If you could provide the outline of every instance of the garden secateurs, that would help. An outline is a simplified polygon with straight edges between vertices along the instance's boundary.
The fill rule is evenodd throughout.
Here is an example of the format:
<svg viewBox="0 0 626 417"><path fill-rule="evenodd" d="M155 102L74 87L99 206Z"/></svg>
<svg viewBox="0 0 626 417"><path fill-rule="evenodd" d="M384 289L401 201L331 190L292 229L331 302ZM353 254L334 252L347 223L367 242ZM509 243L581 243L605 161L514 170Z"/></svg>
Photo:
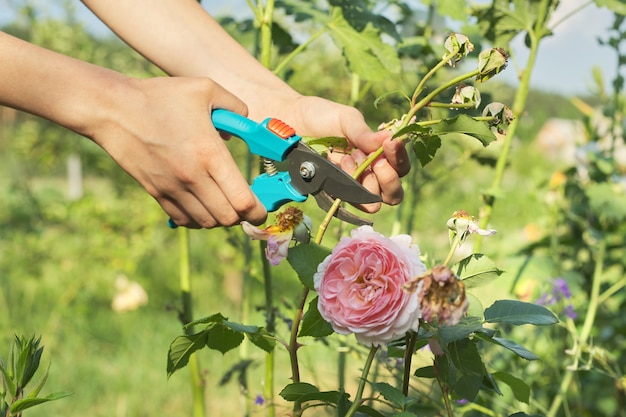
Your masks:
<svg viewBox="0 0 626 417"><path fill-rule="evenodd" d="M352 204L367 204L381 201L381 197L370 192L351 176L305 144L293 128L276 118L269 118L260 123L255 122L241 115L225 110L217 109L212 112L212 122L216 129L240 138L246 142L251 153L258 155L269 161L270 166L265 172L254 179L251 188L268 212L275 211L288 202L304 202L309 195L313 195L322 210L328 211L336 198ZM335 214L337 218L356 225L371 224L371 222L361 218L340 207ZM272 162L289 161L287 171L278 171ZM176 225L170 218L169 225L175 229Z"/></svg>

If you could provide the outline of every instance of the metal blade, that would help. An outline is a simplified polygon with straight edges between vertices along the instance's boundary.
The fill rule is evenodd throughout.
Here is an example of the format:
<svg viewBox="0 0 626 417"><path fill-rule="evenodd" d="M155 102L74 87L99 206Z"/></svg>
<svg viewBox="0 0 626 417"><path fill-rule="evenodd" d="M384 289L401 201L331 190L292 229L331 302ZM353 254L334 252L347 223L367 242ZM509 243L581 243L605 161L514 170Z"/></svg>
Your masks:
<svg viewBox="0 0 626 417"><path fill-rule="evenodd" d="M354 214L340 206L334 214L334 216L341 220L357 226L366 225L372 226L373 222L372 221L362 218ZM335 199L323 191L322 191L314 195L314 197L318 205L322 210L327 211L330 209L335 200Z"/></svg>
<svg viewBox="0 0 626 417"><path fill-rule="evenodd" d="M331 196L353 204L362 204L373 203L382 201L378 195L371 192L344 171L300 141L297 146L286 156L289 161L289 170L292 185L303 195L309 194L315 195L323 190Z"/></svg>

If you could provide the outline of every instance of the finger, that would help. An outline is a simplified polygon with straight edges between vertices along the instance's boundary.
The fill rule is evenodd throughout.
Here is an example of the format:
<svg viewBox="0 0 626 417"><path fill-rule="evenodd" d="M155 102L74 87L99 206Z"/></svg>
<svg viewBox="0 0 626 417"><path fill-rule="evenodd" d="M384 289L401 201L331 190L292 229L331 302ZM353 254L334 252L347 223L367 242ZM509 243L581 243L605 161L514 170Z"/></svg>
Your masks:
<svg viewBox="0 0 626 417"><path fill-rule="evenodd" d="M165 212L169 215L170 221L174 223L177 226L185 227L189 228L198 229L202 227L199 224L193 220L191 216L187 212L182 205L176 203L176 200L171 199L167 198L160 198L162 199L157 199L157 201Z"/></svg>
<svg viewBox="0 0 626 417"><path fill-rule="evenodd" d="M220 85L207 78L206 80L209 81L208 89L205 93L208 101L210 111L217 108L231 111L244 116L248 116L248 109L246 104L242 100Z"/></svg>
<svg viewBox="0 0 626 417"><path fill-rule="evenodd" d="M341 164L342 169L348 173L351 174L364 162L367 156L359 150L355 150L349 155L347 155L342 159ZM378 181L371 168L369 166L358 179L364 187L374 194L380 194L380 190ZM373 213L379 211L382 203L372 203L368 204L364 204L354 205L359 209L368 213Z"/></svg>
<svg viewBox="0 0 626 417"><path fill-rule="evenodd" d="M396 205L403 201L404 193L401 180L394 166L392 166L388 160L384 158L378 158L371 167L380 188L380 194L384 203L391 205Z"/></svg>
<svg viewBox="0 0 626 417"><path fill-rule="evenodd" d="M223 142L218 142L212 149L204 148L205 155L203 159L207 164L206 172L211 177L204 182L208 184L199 191L196 191L196 195L215 219L222 225L230 226L245 220L256 225L261 224L267 218L267 212L246 181L234 161L228 149Z"/></svg>
<svg viewBox="0 0 626 417"><path fill-rule="evenodd" d="M383 148L385 157L389 163L395 170L398 176L403 177L407 175L410 171L411 167L410 159L405 146L403 142L399 140L393 140L389 138L383 142Z"/></svg>

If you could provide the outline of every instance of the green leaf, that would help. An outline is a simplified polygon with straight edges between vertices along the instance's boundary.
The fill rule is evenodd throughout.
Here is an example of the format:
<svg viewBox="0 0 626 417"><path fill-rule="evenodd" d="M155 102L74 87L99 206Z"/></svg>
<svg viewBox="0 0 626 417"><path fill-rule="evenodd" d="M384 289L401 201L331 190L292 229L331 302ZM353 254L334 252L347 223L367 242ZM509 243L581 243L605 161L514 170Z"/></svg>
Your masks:
<svg viewBox="0 0 626 417"><path fill-rule="evenodd" d="M5 369L4 365L0 359L0 372L2 372L2 374L6 383L8 390L12 397L16 397L16 393L17 387L14 380L12 376L7 369Z"/></svg>
<svg viewBox="0 0 626 417"><path fill-rule="evenodd" d="M29 393L28 398L36 398L39 394L47 381L49 373L50 365L48 365L48 367L42 378L32 391Z"/></svg>
<svg viewBox="0 0 626 417"><path fill-rule="evenodd" d="M456 274L462 279L467 289L478 287L486 284L492 281L501 275L504 272L497 268L494 262L486 256L482 254L474 254L459 262Z"/></svg>
<svg viewBox="0 0 626 417"><path fill-rule="evenodd" d="M320 314L317 306L319 297L316 297L309 302L307 311L304 315L301 328L298 336L324 337L332 334L334 331L331 324L324 320Z"/></svg>
<svg viewBox="0 0 626 417"><path fill-rule="evenodd" d="M544 417L543 415L535 414L530 415L523 412L517 412L508 416L509 417Z"/></svg>
<svg viewBox="0 0 626 417"><path fill-rule="evenodd" d="M228 319L225 317L220 313L216 313L216 314L195 320L185 325L184 328L187 329L196 325L203 324L215 323L219 323L224 321Z"/></svg>
<svg viewBox="0 0 626 417"><path fill-rule="evenodd" d="M558 323L558 319L554 313L542 306L535 304L514 300L498 300L484 311L485 321L489 323L500 323L502 322L517 325L529 324L536 325L548 325Z"/></svg>
<svg viewBox="0 0 626 417"><path fill-rule="evenodd" d="M513 352L522 358L530 361L539 359L535 354L524 347L510 340L496 337L491 337L483 333L476 335L481 339L489 342L503 347Z"/></svg>
<svg viewBox="0 0 626 417"><path fill-rule="evenodd" d="M474 342L468 339L462 339L462 340L450 343L448 346L443 348L449 354L442 357L437 357L436 360L443 361L448 360L451 366L447 367L449 375L448 378L449 383L458 397L473 401L476 397L482 385L484 377L488 375L487 371L480 355Z"/></svg>
<svg viewBox="0 0 626 417"><path fill-rule="evenodd" d="M494 378L502 382L510 387L516 400L517 400L526 404L529 404L530 394L530 389L529 385L522 380L506 372L497 372L492 374Z"/></svg>
<svg viewBox="0 0 626 417"><path fill-rule="evenodd" d="M434 366L427 366L418 369L414 372L414 376L421 378L427 378L431 379L435 378L435 375Z"/></svg>
<svg viewBox="0 0 626 417"><path fill-rule="evenodd" d="M219 323L208 329L207 334L206 346L212 349L217 350L224 354L240 345L244 338L243 334L240 332L232 330L231 328L223 323Z"/></svg>
<svg viewBox="0 0 626 417"><path fill-rule="evenodd" d="M300 280L305 287L311 290L314 290L313 276L317 271L318 265L331 253L328 249L316 244L311 243L309 244L297 245L289 250L287 258L288 262L296 272Z"/></svg>
<svg viewBox="0 0 626 417"><path fill-rule="evenodd" d="M439 123L432 126L432 131L433 135L438 135L454 133L461 133L472 137L481 142L484 147L496 139L495 136L488 125L484 122L476 120L468 115L461 114L451 119L444 119Z"/></svg>
<svg viewBox="0 0 626 417"><path fill-rule="evenodd" d="M440 341L443 346L447 345L452 342L467 338L482 328L482 320L477 317L464 317L456 326L443 326L438 329L438 333Z"/></svg>
<svg viewBox="0 0 626 417"><path fill-rule="evenodd" d="M301 397L305 395L319 392L318 388L311 384L302 382L288 384L279 394L281 397L287 401L298 401Z"/></svg>
<svg viewBox="0 0 626 417"><path fill-rule="evenodd" d="M386 416L382 414L376 410L366 405L362 405L357 408L357 412L372 417L384 417Z"/></svg>
<svg viewBox="0 0 626 417"><path fill-rule="evenodd" d="M268 353L272 352L275 347L276 343L274 336L267 332L265 329L261 328L257 332L253 333L246 333L246 335L251 342L258 347Z"/></svg>
<svg viewBox="0 0 626 417"><path fill-rule="evenodd" d="M387 383L383 382L378 382L376 383L372 383L373 388L382 394L383 397L399 408L402 408L405 404L407 400L402 391L395 387Z"/></svg>
<svg viewBox="0 0 626 417"><path fill-rule="evenodd" d="M313 392L306 394L302 395L298 400L299 402L314 401L318 401L329 404L338 404L341 400L345 401L348 397L348 394L337 391L320 391L318 392Z"/></svg>
<svg viewBox="0 0 626 417"><path fill-rule="evenodd" d="M626 15L626 3L622 0L594 0L594 1L598 7L607 7L612 11L618 14L622 15Z"/></svg>
<svg viewBox="0 0 626 417"><path fill-rule="evenodd" d="M208 330L203 331L192 335L185 335L177 337L171 344L168 353L167 370L168 378L176 371L187 365L190 356L196 351L206 346Z"/></svg>
<svg viewBox="0 0 626 417"><path fill-rule="evenodd" d="M336 150L346 150L348 146L348 140L344 137L333 136L323 137L317 137L303 136L301 140L314 150L321 155L328 156L329 151Z"/></svg>
<svg viewBox="0 0 626 417"><path fill-rule="evenodd" d="M224 321L223 324L235 332L243 333L252 343L266 352L270 353L274 349L276 342L275 338L263 328L257 326L245 325L239 323Z"/></svg>
<svg viewBox="0 0 626 417"><path fill-rule="evenodd" d="M420 163L423 168L425 166L433 160L442 143L439 136L419 136L419 139L415 140L412 145L413 151Z"/></svg>
<svg viewBox="0 0 626 417"><path fill-rule="evenodd" d="M367 4L362 0L329 0L329 4L332 6L338 6L341 10L343 16L352 27L359 32L363 31L367 27L368 23L372 25L398 40L402 39L398 33L397 33L395 24L385 17L378 13L373 13L367 9Z"/></svg>
<svg viewBox="0 0 626 417"><path fill-rule="evenodd" d="M400 73L401 65L397 53L394 47L383 42L379 36L379 32L369 21L362 31L355 30L344 18L340 8L334 6L331 11L331 20L326 24L334 41L344 54L351 72L358 74L362 79L372 81L379 81L388 77L390 73L395 74Z"/></svg>
<svg viewBox="0 0 626 417"><path fill-rule="evenodd" d="M61 399L72 395L72 393L62 392L58 392L49 395L45 397L25 398L15 401L10 407L11 416L13 415L40 404Z"/></svg>

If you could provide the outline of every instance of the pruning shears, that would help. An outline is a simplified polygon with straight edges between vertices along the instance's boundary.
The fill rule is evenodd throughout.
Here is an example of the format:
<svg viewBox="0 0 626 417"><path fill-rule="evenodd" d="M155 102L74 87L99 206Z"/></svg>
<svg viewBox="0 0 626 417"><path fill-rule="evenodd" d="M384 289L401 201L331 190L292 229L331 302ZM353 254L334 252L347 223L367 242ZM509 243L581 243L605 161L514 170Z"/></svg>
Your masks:
<svg viewBox="0 0 626 417"><path fill-rule="evenodd" d="M269 213L275 211L288 202L304 202L309 195L313 195L322 210L328 211L336 198L354 204L367 204L381 201L380 196L373 194L344 171L306 145L292 127L276 118L270 118L258 123L236 113L221 109L217 109L212 112L211 118L216 129L237 137L245 141L251 153L258 155L272 162L288 161L287 171L278 171L273 164L266 172L256 177L250 187ZM356 225L371 224L371 222L361 218L340 207L334 215L338 218ZM175 229L176 225L170 218L169 225Z"/></svg>

